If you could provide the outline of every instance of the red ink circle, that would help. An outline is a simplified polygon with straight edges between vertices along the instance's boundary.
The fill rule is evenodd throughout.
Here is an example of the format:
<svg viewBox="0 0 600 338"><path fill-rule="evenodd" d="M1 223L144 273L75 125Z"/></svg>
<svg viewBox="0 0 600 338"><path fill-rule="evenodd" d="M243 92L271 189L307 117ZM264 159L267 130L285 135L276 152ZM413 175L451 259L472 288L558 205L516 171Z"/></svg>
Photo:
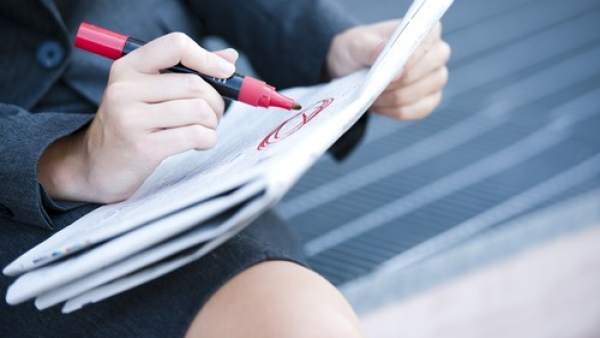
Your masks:
<svg viewBox="0 0 600 338"><path fill-rule="evenodd" d="M263 138L257 147L258 152L264 150L270 145L278 142L290 136L299 130L329 106L334 100L334 98L329 98L317 102L311 106L298 113L282 123Z"/></svg>

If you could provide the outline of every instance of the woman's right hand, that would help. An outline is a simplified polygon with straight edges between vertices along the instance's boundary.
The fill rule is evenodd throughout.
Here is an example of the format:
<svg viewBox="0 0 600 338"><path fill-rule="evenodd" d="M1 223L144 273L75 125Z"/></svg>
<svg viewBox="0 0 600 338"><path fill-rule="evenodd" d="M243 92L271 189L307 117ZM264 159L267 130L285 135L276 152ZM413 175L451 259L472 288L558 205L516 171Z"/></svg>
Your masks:
<svg viewBox="0 0 600 338"><path fill-rule="evenodd" d="M104 96L94 119L88 128L59 140L46 149L38 164L38 178L50 196L56 199L103 203L119 202L130 196L165 158L192 149L204 150L214 146L217 139L216 128L224 110L224 102L220 95L199 76L191 74L161 73L160 71L180 63L203 74L226 79L233 74L238 54L234 49L228 49L214 53L208 52L182 33L173 33L154 40L113 63Z"/></svg>

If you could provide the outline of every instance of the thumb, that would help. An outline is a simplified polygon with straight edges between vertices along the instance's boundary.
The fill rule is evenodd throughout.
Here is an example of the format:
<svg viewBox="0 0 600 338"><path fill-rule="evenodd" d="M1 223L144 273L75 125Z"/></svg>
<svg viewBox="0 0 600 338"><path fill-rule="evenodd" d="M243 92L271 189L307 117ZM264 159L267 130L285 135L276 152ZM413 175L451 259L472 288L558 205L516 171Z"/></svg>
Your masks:
<svg viewBox="0 0 600 338"><path fill-rule="evenodd" d="M354 58L356 62L362 66L371 66L375 61L385 46L386 42L387 41L380 36L375 34L363 34L354 41L351 48L351 54Z"/></svg>

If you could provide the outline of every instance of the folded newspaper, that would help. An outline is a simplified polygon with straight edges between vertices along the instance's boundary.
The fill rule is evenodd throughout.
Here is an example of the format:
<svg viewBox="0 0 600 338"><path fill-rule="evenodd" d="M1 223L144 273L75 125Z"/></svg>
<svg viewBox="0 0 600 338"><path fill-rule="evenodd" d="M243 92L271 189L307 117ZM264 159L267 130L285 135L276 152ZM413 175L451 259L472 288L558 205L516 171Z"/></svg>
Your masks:
<svg viewBox="0 0 600 338"><path fill-rule="evenodd" d="M306 170L367 111L374 101L399 73L415 49L450 6L453 0L416 0L409 9L401 23L372 67L324 85L286 90L283 94L296 98L306 109L294 115L276 109L262 110L239 104L233 104L218 128L220 139L218 145L210 151L190 151L166 159L144 183L140 189L127 201L98 208L30 250L8 265L2 272L10 277L20 275L8 289L5 300L10 304L16 304L32 299L39 310L63 303L63 313L72 312L87 304L100 301L164 275L203 256L233 236L278 202Z"/></svg>

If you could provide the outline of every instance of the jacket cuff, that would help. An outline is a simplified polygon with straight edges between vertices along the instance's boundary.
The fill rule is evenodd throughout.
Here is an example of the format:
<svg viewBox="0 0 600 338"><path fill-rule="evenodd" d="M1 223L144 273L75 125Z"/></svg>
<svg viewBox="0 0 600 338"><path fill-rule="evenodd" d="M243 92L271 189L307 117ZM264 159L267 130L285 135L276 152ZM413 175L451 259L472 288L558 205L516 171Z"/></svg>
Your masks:
<svg viewBox="0 0 600 338"><path fill-rule="evenodd" d="M341 161L347 158L357 147L360 142L364 137L367 128L369 117L369 112L366 112L359 120L328 149L328 151L337 161Z"/></svg>
<svg viewBox="0 0 600 338"><path fill-rule="evenodd" d="M49 214L63 208L50 199L38 181L37 172L38 162L45 149L56 140L75 132L90 122L94 114L44 113L30 113L19 107L8 105L0 105L1 121L3 125L1 129L5 143L1 152L0 169L0 179L4 186L0 194L0 203L8 212L7 216L19 223L51 229L55 226Z"/></svg>
<svg viewBox="0 0 600 338"><path fill-rule="evenodd" d="M40 184L41 197L42 199L42 211L48 222L55 231L57 231L74 222L78 219L101 205L85 202L76 202L57 200L51 198Z"/></svg>

